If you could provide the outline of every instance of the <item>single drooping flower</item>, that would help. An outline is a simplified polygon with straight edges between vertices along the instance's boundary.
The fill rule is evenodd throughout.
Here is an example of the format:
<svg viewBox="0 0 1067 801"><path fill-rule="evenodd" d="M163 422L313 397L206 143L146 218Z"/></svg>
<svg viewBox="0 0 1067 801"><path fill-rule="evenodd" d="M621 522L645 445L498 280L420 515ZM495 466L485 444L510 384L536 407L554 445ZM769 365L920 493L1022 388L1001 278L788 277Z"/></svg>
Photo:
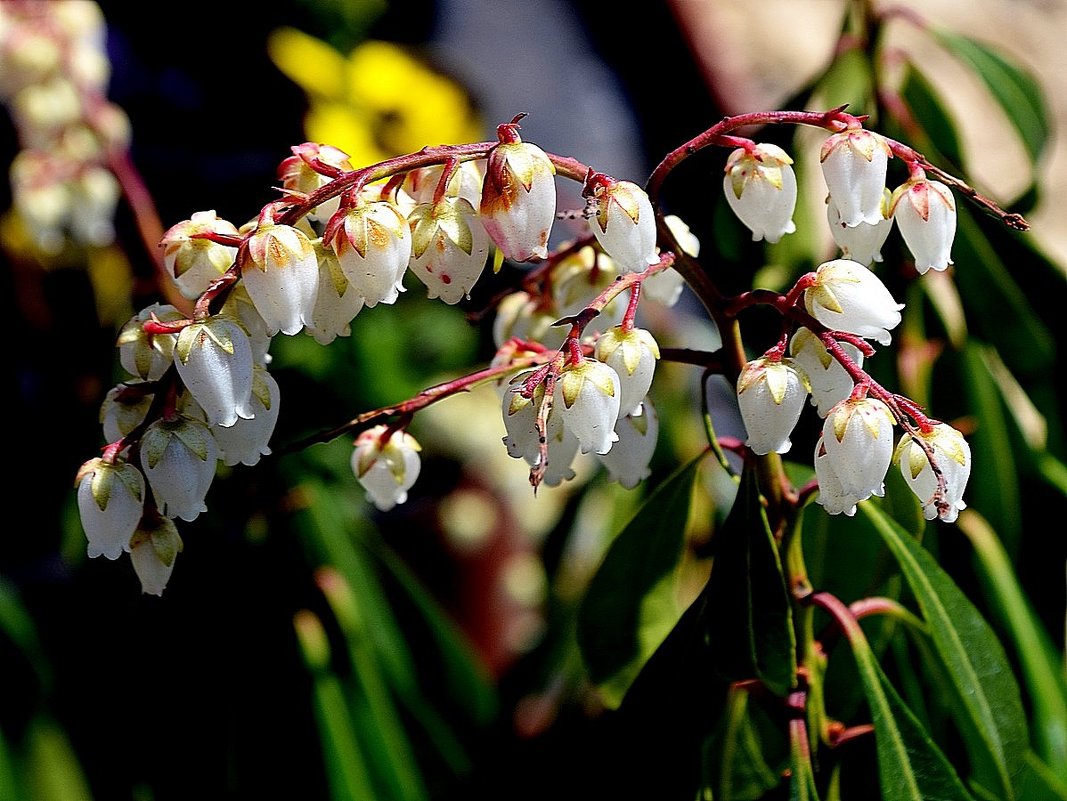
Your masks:
<svg viewBox="0 0 1067 801"><path fill-rule="evenodd" d="M614 429L620 410L620 384L618 375L611 367L594 359L585 358L580 361L566 365L561 369L555 385L554 409L559 411L564 426L578 438L581 451L585 453L592 451L599 454L606 454L618 438Z"/></svg>
<svg viewBox="0 0 1067 801"><path fill-rule="evenodd" d="M466 199L446 197L437 202L421 204L414 209L409 218L412 235L412 258L409 269L427 286L429 298L439 298L446 303L455 304L467 297L484 269L489 249L489 238L474 209Z"/></svg>
<svg viewBox="0 0 1067 801"><path fill-rule="evenodd" d="M546 306L544 299L534 297L523 290L509 294L497 306L493 327L493 336L496 347L500 349L509 339L516 338L522 340L539 342L547 348L552 349L560 347L566 336L566 329L562 326L553 327L562 315L550 304Z"/></svg>
<svg viewBox="0 0 1067 801"><path fill-rule="evenodd" d="M816 406L819 416L825 418L833 406L849 397L855 384L853 378L837 359L829 352L818 337L805 327L799 327L791 339L790 344L790 352L796 363L806 374L810 383L811 403ZM859 348L849 342L838 342L839 346L858 368L863 366L863 355Z"/></svg>
<svg viewBox="0 0 1067 801"><path fill-rule="evenodd" d="M905 481L923 504L924 516L928 521L937 518L950 523L956 520L959 512L967 507L962 498L971 470L971 456L970 447L960 432L945 423L937 423L927 432L919 431L914 435L907 432L901 439L895 455ZM942 498L937 496L938 482L925 451L916 440L916 435L932 448L937 466L946 482Z"/></svg>
<svg viewBox="0 0 1067 801"><path fill-rule="evenodd" d="M123 461L108 462L101 458L92 458L80 467L76 480L79 516L88 541L88 556L94 558L101 555L113 561L130 548L130 541L142 517L145 498L145 481L140 471L133 465Z"/></svg>
<svg viewBox="0 0 1067 801"><path fill-rule="evenodd" d="M315 304L306 330L319 344L328 345L339 336L346 337L351 334L350 323L364 306L364 299L345 275L334 252L317 241L314 244L318 258L319 276Z"/></svg>
<svg viewBox="0 0 1067 801"><path fill-rule="evenodd" d="M280 390L276 381L264 367L255 366L253 370L251 404L254 415L251 419L238 419L234 425L227 427L216 425L211 427L211 431L218 445L220 458L229 467L239 463L252 466L258 463L261 457L271 453L269 442L277 422L280 406Z"/></svg>
<svg viewBox="0 0 1067 801"><path fill-rule="evenodd" d="M271 336L279 332L288 335L296 335L311 319L318 287L319 273L315 250L307 235L295 227L273 223L266 211L255 230L247 241L241 256L241 273L244 285L256 309L262 317Z"/></svg>
<svg viewBox="0 0 1067 801"><path fill-rule="evenodd" d="M890 206L890 212L895 220L906 243L914 258L916 270L922 275L931 269L942 271L952 264L951 248L955 233L957 217L955 202L951 190L943 183L922 178L915 178L898 187L893 194Z"/></svg>
<svg viewBox="0 0 1067 801"><path fill-rule="evenodd" d="M531 397L526 397L521 391L526 381L534 374L535 370L527 370L518 374L511 379L502 397L502 414L506 433L502 440L510 457L523 459L531 466L536 466L540 461L539 434L537 428L537 417L544 398L544 383L538 383L534 388ZM559 416L558 412L549 416L557 421Z"/></svg>
<svg viewBox="0 0 1067 801"><path fill-rule="evenodd" d="M204 501L214 477L219 453L216 441L205 423L182 414L176 414L172 417L156 420L148 426L141 440L140 452L141 464L160 513L171 518L178 517L190 522L207 509Z"/></svg>
<svg viewBox="0 0 1067 801"><path fill-rule="evenodd" d="M145 332L143 324L150 321L173 322L184 319L184 315L172 305L155 303L142 310L128 321L121 329L117 339L120 363L130 374L147 381L158 381L173 362L173 350L178 334L150 334Z"/></svg>
<svg viewBox="0 0 1067 801"><path fill-rule="evenodd" d="M652 300L671 308L676 304L682 293L685 283L681 274L671 266L647 278L642 284L642 300ZM674 236L682 252L693 258L699 256L700 246L699 239L692 233L687 224L675 215L666 215L664 221Z"/></svg>
<svg viewBox="0 0 1067 801"><path fill-rule="evenodd" d="M421 448L415 439L405 431L378 425L361 433L357 438L351 460L351 467L358 480L366 491L368 499L381 511L390 511L395 505L406 502L408 492L418 477L421 465L419 454Z"/></svg>
<svg viewBox="0 0 1067 801"><path fill-rule="evenodd" d="M893 218L889 211L890 192L887 187L883 192L881 211L883 219L874 224L863 222L851 227L844 224L840 211L832 198L827 198L827 218L832 237L842 252L842 257L868 266L873 262L882 262L881 250L893 226Z"/></svg>
<svg viewBox="0 0 1067 801"><path fill-rule="evenodd" d="M309 195L333 179L313 168L312 164L316 162L326 166L328 172L332 174L352 170L348 154L333 146L309 142L291 147L293 155L283 160L278 168L278 176L285 189L305 195ZM340 199L336 196L310 210L309 217L314 220L324 221L330 218L338 210Z"/></svg>
<svg viewBox="0 0 1067 801"><path fill-rule="evenodd" d="M597 455L597 458L609 472L609 479L617 481L626 489L632 489L651 474L649 465L657 445L659 426L658 415L650 400L646 398L635 413L620 416L614 429L618 439L607 454Z"/></svg>
<svg viewBox="0 0 1067 801"><path fill-rule="evenodd" d="M595 349L596 358L613 369L618 376L620 384L620 415L639 414L641 405L651 386L657 361L660 355L657 342L649 331L638 327L624 330L622 326L616 326L603 333L597 341Z"/></svg>
<svg viewBox="0 0 1067 801"><path fill-rule="evenodd" d="M143 382L126 382L110 389L101 405L99 416L105 440L109 443L115 443L143 422L152 403L154 393L148 389L153 385Z"/></svg>
<svg viewBox="0 0 1067 801"><path fill-rule="evenodd" d="M403 289L402 281L411 257L411 232L408 222L395 205L385 201L368 202L359 198L354 205L341 211L329 220L323 239L337 256L344 274L370 309L379 303L393 304Z"/></svg>
<svg viewBox="0 0 1067 801"><path fill-rule="evenodd" d="M797 368L793 359L765 356L749 362L739 376L737 384L737 395L740 411L748 435L746 443L756 454L787 453L791 447L790 434L798 421L810 388L807 377Z"/></svg>
<svg viewBox="0 0 1067 801"><path fill-rule="evenodd" d="M822 431L822 439L827 458L827 466L832 469L840 484L841 493L859 500L884 495L884 479L893 456L893 417L888 408L882 401L872 398L850 398L834 406L825 419Z"/></svg>
<svg viewBox="0 0 1067 801"><path fill-rule="evenodd" d="M232 288L222 306L220 316L235 320L247 334L251 345L254 363L263 366L272 361L269 352L272 336L266 323L256 308L242 281Z"/></svg>
<svg viewBox="0 0 1067 801"><path fill-rule="evenodd" d="M888 160L892 155L890 147L884 138L877 134L860 128L855 128L832 134L822 146L820 157L824 177L831 200L838 210L840 222L849 228L864 223L876 225L884 219L881 209L887 174Z"/></svg>
<svg viewBox="0 0 1067 801"><path fill-rule="evenodd" d="M204 292L212 280L218 277L233 265L237 252L236 247L218 243L206 238L199 238L196 234L218 234L235 237L239 237L239 231L233 224L218 217L213 209L194 213L189 220L179 222L166 231L160 242L166 269L184 297L194 299Z"/></svg>
<svg viewBox="0 0 1067 801"><path fill-rule="evenodd" d="M183 544L174 521L155 512L145 515L130 541L130 558L144 594L161 596L172 574L177 555L183 548Z"/></svg>
<svg viewBox="0 0 1067 801"><path fill-rule="evenodd" d="M838 259L819 265L813 282L804 292L805 309L819 322L831 329L851 333L864 338L874 339L884 346L890 344L891 338L889 331L900 323L903 304L897 303L881 281L866 266L847 259Z"/></svg>
<svg viewBox="0 0 1067 801"><path fill-rule="evenodd" d="M797 230L792 218L797 198L797 181L791 165L793 161L784 150L776 145L764 143L754 145L750 149L738 148L731 153L726 164L723 187L728 204L742 223L751 230L753 241L765 240L770 243L777 243L784 235Z"/></svg>
<svg viewBox="0 0 1067 801"><path fill-rule="evenodd" d="M590 246L570 254L559 261L552 271L552 290L554 304L560 318L578 314L619 276L619 268L609 256ZM592 324L602 330L621 324L631 295L630 291L626 290L618 295L603 308Z"/></svg>
<svg viewBox="0 0 1067 801"><path fill-rule="evenodd" d="M660 260L656 248L656 226L654 212L647 194L637 185L628 181L618 181L596 172L586 180L586 191L593 213L590 219L590 227L599 244L616 263L622 272L642 272Z"/></svg>
<svg viewBox="0 0 1067 801"><path fill-rule="evenodd" d="M821 434L815 447L814 467L819 490L816 502L822 506L828 514L835 515L843 513L847 516L855 516L858 502L865 499L846 492L826 453L823 436Z"/></svg>
<svg viewBox="0 0 1067 801"><path fill-rule="evenodd" d="M238 419L249 419L256 414L251 403L253 364L253 355L250 340L242 327L232 320L220 315L215 315L185 327L180 334L175 349L175 360L179 375L189 391L204 410L208 424L226 426L234 425Z"/></svg>
<svg viewBox="0 0 1067 801"><path fill-rule="evenodd" d="M555 215L556 201L555 168L545 152L535 145L521 141L518 135L518 125L513 122L498 126L499 144L493 148L488 156L479 209L480 218L488 234L506 258L520 262L546 258L548 241Z"/></svg>

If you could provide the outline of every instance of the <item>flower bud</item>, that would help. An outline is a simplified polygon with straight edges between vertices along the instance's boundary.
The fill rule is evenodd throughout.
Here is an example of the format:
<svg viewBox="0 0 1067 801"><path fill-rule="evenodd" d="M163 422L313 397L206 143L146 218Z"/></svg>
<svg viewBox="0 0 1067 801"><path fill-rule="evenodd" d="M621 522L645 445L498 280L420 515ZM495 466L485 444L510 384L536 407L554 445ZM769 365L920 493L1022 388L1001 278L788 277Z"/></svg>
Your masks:
<svg viewBox="0 0 1067 801"><path fill-rule="evenodd" d="M182 381L205 413L208 425L233 426L239 418L248 419L254 416L255 412L251 402L253 357L250 340L244 330L236 322L217 315L189 325L181 331L175 349L177 370Z"/></svg>
<svg viewBox="0 0 1067 801"><path fill-rule="evenodd" d="M142 516L145 497L145 483L142 474L134 465L119 461L109 463L100 458L94 458L81 465L76 480L79 516L88 540L88 556L92 558L102 555L113 561L130 548L130 541Z"/></svg>
<svg viewBox="0 0 1067 801"><path fill-rule="evenodd" d="M597 341L595 351L596 358L613 369L618 376L620 384L620 415L640 414L640 405L645 398L651 385L659 352L658 345L651 333L645 329L635 328L626 331L619 325L603 333Z"/></svg>
<svg viewBox="0 0 1067 801"><path fill-rule="evenodd" d="M882 262L881 249L887 239L893 224L893 219L889 212L890 191L884 188L881 210L883 219L874 225L864 222L852 227L846 226L842 220L841 213L832 198L827 198L827 218L832 237L842 252L842 257L868 266L873 262Z"/></svg>
<svg viewBox="0 0 1067 801"><path fill-rule="evenodd" d="M342 271L339 261L332 250L325 247L317 240L314 244L317 254L319 274L316 298L311 319L306 330L319 344L328 345L339 336L346 337L351 334L350 323L364 306L364 299Z"/></svg>
<svg viewBox="0 0 1067 801"><path fill-rule="evenodd" d="M738 403L748 436L746 443L757 455L788 452L791 447L790 434L798 421L810 388L807 377L797 369L792 359L762 357L749 362L739 376L737 386Z"/></svg>
<svg viewBox="0 0 1067 801"><path fill-rule="evenodd" d="M412 258L410 269L427 286L429 298L440 297L445 303L454 304L467 297L484 269L489 249L489 238L470 203L465 200L446 197L436 203L418 205L409 218L412 234Z"/></svg>
<svg viewBox="0 0 1067 801"><path fill-rule="evenodd" d="M749 151L743 148L735 149L729 157L725 169L723 188L728 203L736 215L752 232L753 241L764 239L770 243L777 243L782 236L797 230L792 218L797 198L797 182L791 165L793 161L779 146L764 143L756 145Z"/></svg>
<svg viewBox="0 0 1067 801"><path fill-rule="evenodd" d="M257 464L262 456L271 454L271 450L268 444L277 422L280 405L280 391L277 383L265 368L257 366L253 370L251 404L255 416L250 419L238 419L232 427L217 425L211 427L211 431L219 447L220 457L226 466L233 466L239 463L251 466Z"/></svg>
<svg viewBox="0 0 1067 801"><path fill-rule="evenodd" d="M618 181L602 176L598 179L593 176L590 203L595 214L590 218L590 227L600 245L616 263L622 272L642 272L650 265L658 263L659 259L656 249L656 225L654 212L647 194L637 185L628 181Z"/></svg>
<svg viewBox="0 0 1067 801"><path fill-rule="evenodd" d="M888 142L879 135L863 129L849 129L830 136L822 146L820 157L823 173L831 199L838 210L841 222L846 226L853 227L865 222L874 226L882 221L881 205L885 186L888 161L892 154Z"/></svg>
<svg viewBox="0 0 1067 801"><path fill-rule="evenodd" d="M407 431L393 430L390 434L387 426L379 425L361 433L357 438L350 462L354 473L367 493L368 497L380 511L388 511L396 505L406 501L408 491L414 484L420 472L419 444Z"/></svg>
<svg viewBox="0 0 1067 801"><path fill-rule="evenodd" d="M144 518L131 539L130 558L141 585L143 594L161 596L172 574L177 554L183 550L183 543L173 520L156 514Z"/></svg>
<svg viewBox="0 0 1067 801"><path fill-rule="evenodd" d="M147 381L158 381L173 362L173 350L178 334L149 334L144 331L143 324L153 319L162 322L174 322L184 319L184 315L171 305L155 303L145 308L127 322L122 328L117 339L120 362L125 370L132 375Z"/></svg>
<svg viewBox="0 0 1067 801"><path fill-rule="evenodd" d="M247 250L241 263L241 272L244 284L253 303L267 325L268 331L272 336L279 331L287 336L298 333L311 318L318 284L318 266L315 251L309 239L303 232L291 226L268 223L259 225L247 241Z"/></svg>
<svg viewBox="0 0 1067 801"><path fill-rule="evenodd" d="M316 171L309 162L317 161L340 170L351 171L352 167L347 153L329 145L307 142L291 148L293 155L283 160L278 168L277 174L285 189L309 195L330 181L331 178ZM321 221L329 219L339 208L339 197L334 197L309 211L308 215L312 220Z"/></svg>
<svg viewBox="0 0 1067 801"><path fill-rule="evenodd" d="M891 341L890 330L900 323L903 304L897 304L884 285L868 268L852 260L839 259L824 263L817 268L814 283L804 291L805 307L812 316L829 329L847 332L888 345Z"/></svg>
<svg viewBox="0 0 1067 801"><path fill-rule="evenodd" d="M956 228L957 214L952 192L946 184L921 178L912 180L899 187L893 194L890 206L891 212L909 249L913 254L916 270L923 275L930 269L942 271L953 263L950 254Z"/></svg>
<svg viewBox="0 0 1067 801"><path fill-rule="evenodd" d="M159 510L164 516L191 521L207 509L204 500L214 477L218 458L218 446L206 424L181 414L169 419L156 420L148 426L142 438L140 451L141 463Z"/></svg>
<svg viewBox="0 0 1067 801"><path fill-rule="evenodd" d="M566 365L560 371L555 388L554 408L560 412L564 426L578 438L580 450L584 453L592 451L599 454L606 454L618 438L614 428L619 416L620 388L619 378L615 370L596 360L587 358L579 362Z"/></svg>
<svg viewBox="0 0 1067 801"><path fill-rule="evenodd" d="M911 434L905 433L898 446L895 457L898 461L904 480L923 504L924 516L928 521L937 518L949 523L954 522L966 505L962 498L971 470L971 452L968 444L960 432L945 423L939 423L928 432L916 432L933 449L936 463L945 481L945 492L942 498L937 497L938 482L926 453Z"/></svg>
<svg viewBox="0 0 1067 801"><path fill-rule="evenodd" d="M651 473L649 465L657 444L659 426L658 414L647 397L635 413L620 416L614 429L618 439L607 454L596 456L609 472L609 479L617 481L626 489L633 489Z"/></svg>
<svg viewBox="0 0 1067 801"><path fill-rule="evenodd" d="M546 258L548 241L556 209L555 169L545 152L535 145L519 140L514 123L500 127L508 130L500 134L501 142L490 152L480 201L479 214L488 234L506 258L520 262Z"/></svg>
<svg viewBox="0 0 1067 801"><path fill-rule="evenodd" d="M819 416L825 418L833 406L849 397L854 386L854 380L844 367L826 348L818 337L805 327L799 327L790 342L790 352L796 363L808 377L810 383L811 403L816 406ZM837 343L859 368L863 363L863 353L854 345L847 342Z"/></svg>
<svg viewBox="0 0 1067 801"><path fill-rule="evenodd" d="M358 201L356 205L340 212L330 220L323 238L337 256L345 276L363 298L368 307L373 307L379 303L393 304L403 289L402 281L411 257L411 232L407 222L395 205L382 201L370 202Z"/></svg>
<svg viewBox="0 0 1067 801"><path fill-rule="evenodd" d="M858 502L873 495L884 496L884 479L893 455L893 418L887 406L881 401L872 398L850 399L836 405L825 419L822 431L822 439L829 466L837 477L843 494L854 497Z"/></svg>
<svg viewBox="0 0 1067 801"><path fill-rule="evenodd" d="M233 265L238 249L220 244L204 238L194 238L195 234L214 233L237 237L239 233L236 227L228 221L218 218L214 210L195 212L190 219L176 224L166 231L160 242L166 269L184 297L195 300L206 290L210 282L225 272Z"/></svg>

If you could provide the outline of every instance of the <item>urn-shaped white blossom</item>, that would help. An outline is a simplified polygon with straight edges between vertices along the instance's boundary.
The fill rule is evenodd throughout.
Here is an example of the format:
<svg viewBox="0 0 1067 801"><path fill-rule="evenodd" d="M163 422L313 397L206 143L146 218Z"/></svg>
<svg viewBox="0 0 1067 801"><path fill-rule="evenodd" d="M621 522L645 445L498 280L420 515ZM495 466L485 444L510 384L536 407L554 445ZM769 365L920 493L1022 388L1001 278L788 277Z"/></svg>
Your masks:
<svg viewBox="0 0 1067 801"><path fill-rule="evenodd" d="M765 356L748 362L738 378L737 393L739 408L748 435L746 443L756 454L763 455L773 452L786 454L791 447L790 435L800 417L809 389L808 379L791 358Z"/></svg>
<svg viewBox="0 0 1067 801"><path fill-rule="evenodd" d="M521 390L528 379L536 372L529 369L518 374L511 379L502 397L502 414L506 433L503 442L510 457L524 459L529 465L534 466L540 462L539 434L537 428L537 417L544 398L544 383L537 383L530 397L526 397ZM552 420L559 421L560 415L556 412L549 415Z"/></svg>
<svg viewBox="0 0 1067 801"><path fill-rule="evenodd" d="M669 307L675 306L682 293L685 283L681 274L671 266L651 276L642 283L642 299L655 301ZM683 252L691 257L696 258L700 251L700 240L693 234L687 224L675 215L666 215L664 220Z"/></svg>
<svg viewBox="0 0 1067 801"><path fill-rule="evenodd" d="M278 168L278 176L284 188L302 194L309 195L333 179L311 166L317 163L324 166L331 174L352 170L348 154L333 146L308 142L291 147L293 155L282 161ZM337 211L340 199L336 196L310 210L309 218L319 221L327 220Z"/></svg>
<svg viewBox="0 0 1067 801"><path fill-rule="evenodd" d="M319 344L328 345L339 336L346 337L351 334L350 323L364 306L364 299L345 275L336 256L332 250L323 246L316 240L315 246L318 259L319 276L315 304L306 330Z"/></svg>
<svg viewBox="0 0 1067 801"><path fill-rule="evenodd" d="M99 416L105 440L109 443L114 443L130 432L144 420L153 400L153 394L145 389L147 385L140 382L127 382L110 389L101 405Z"/></svg>
<svg viewBox="0 0 1067 801"><path fill-rule="evenodd" d="M581 452L607 453L618 438L614 428L620 412L620 385L617 373L605 364L594 359L587 359L566 365L561 369L555 385L554 409L559 411L564 426L578 438Z"/></svg>
<svg viewBox="0 0 1067 801"><path fill-rule="evenodd" d="M937 518L950 523L956 520L960 511L967 507L962 498L971 470L971 456L970 447L960 432L945 423L938 423L927 432L919 431L916 435L932 448L937 467L941 471L945 484L943 496L938 496L938 482L925 451L912 434L906 434L901 438L896 454L904 480L923 504L924 516L928 521Z"/></svg>
<svg viewBox="0 0 1067 801"><path fill-rule="evenodd" d="M487 232L505 258L520 262L546 258L548 241L555 215L556 201L555 168L543 150L535 145L521 141L517 132L519 126L513 122L497 126L500 142L489 154L479 207L480 218Z"/></svg>
<svg viewBox="0 0 1067 801"><path fill-rule="evenodd" d="M620 415L640 414L640 406L651 386L659 353L658 344L650 332L640 328L625 329L620 325L607 330L596 340L595 357L613 369L618 376L620 385Z"/></svg>
<svg viewBox="0 0 1067 801"><path fill-rule="evenodd" d="M900 324L902 304L897 303L881 281L866 266L847 259L839 259L822 264L817 268L814 281L804 292L805 308L816 320L831 329L850 333L888 345L891 341L890 330Z"/></svg>
<svg viewBox="0 0 1067 801"><path fill-rule="evenodd" d="M837 359L829 352L818 337L805 327L800 327L790 340L790 352L796 363L806 374L810 382L811 404L817 406L818 415L825 418L833 406L849 397L854 386L853 378ZM861 367L863 363L863 354L854 344L838 341L838 345L857 367Z"/></svg>
<svg viewBox="0 0 1067 801"><path fill-rule="evenodd" d="M656 248L656 226L653 208L647 194L637 185L629 181L617 181L597 173L588 181L586 190L593 213L590 219L590 227L597 240L623 273L645 271L649 265L658 263L659 259Z"/></svg>
<svg viewBox="0 0 1067 801"><path fill-rule="evenodd" d="M396 505L406 501L408 491L414 484L419 474L421 465L419 454L421 448L415 439L405 431L391 430L386 425L379 425L361 433L357 438L351 460L351 467L358 480L366 491L368 499L381 511L388 511Z"/></svg>
<svg viewBox="0 0 1067 801"><path fill-rule="evenodd" d="M552 289L554 302L560 318L578 314L618 277L619 269L611 258L590 246L584 248L561 259L552 271ZM622 322L630 297L630 291L626 290L618 295L603 308L590 327L605 330Z"/></svg>
<svg viewBox="0 0 1067 801"><path fill-rule="evenodd" d="M884 479L893 455L893 418L888 408L882 401L872 398L850 398L836 405L826 417L822 431L823 446L828 460L827 464L834 472L840 483L842 494L854 497L858 502L873 495L884 496Z"/></svg>
<svg viewBox="0 0 1067 801"><path fill-rule="evenodd" d="M872 224L863 222L851 227L844 224L840 211L831 197L827 199L827 219L833 239L842 252L842 257L866 265L882 261L881 249L887 239L893 225L893 219L889 212L889 205L891 194L887 187L883 192L883 199L881 208L882 218L878 223Z"/></svg>
<svg viewBox="0 0 1067 801"><path fill-rule="evenodd" d="M489 237L470 203L464 199L446 197L435 203L421 204L414 209L409 218L412 234L412 258L410 269L427 287L429 298L439 298L446 303L455 304L467 296L484 269L489 249Z"/></svg>
<svg viewBox="0 0 1067 801"><path fill-rule="evenodd" d="M181 414L155 421L148 426L141 440L141 464L159 510L164 516L191 521L207 508L204 500L214 477L218 455L218 446L206 424Z"/></svg>
<svg viewBox="0 0 1067 801"><path fill-rule="evenodd" d="M497 306L493 327L493 336L496 347L500 348L510 339L515 338L526 341L536 341L551 349L561 346L566 336L566 327L553 325L561 316L550 302L546 305L545 299L533 297L528 292L520 291L505 296Z"/></svg>
<svg viewBox="0 0 1067 801"><path fill-rule="evenodd" d="M229 467L239 463L251 466L259 463L260 457L271 453L269 442L277 422L280 406L280 392L277 382L264 367L255 366L252 378L251 407L255 415L250 419L238 419L234 425L227 427L216 425L210 428L218 445L221 459Z"/></svg>
<svg viewBox="0 0 1067 801"><path fill-rule="evenodd" d="M596 456L609 472L609 480L618 481L624 488L633 489L652 472L649 466L657 444L659 427L658 414L647 398L637 412L620 416L616 424L615 429L618 439L607 454Z"/></svg>
<svg viewBox="0 0 1067 801"><path fill-rule="evenodd" d="M205 413L208 424L226 426L234 425L239 418L248 419L256 414L251 402L252 387L253 355L250 340L242 327L232 320L217 314L190 325L182 330L175 348L175 362L182 381Z"/></svg>
<svg viewBox="0 0 1067 801"><path fill-rule="evenodd" d="M172 574L177 555L183 548L183 544L173 520L157 514L153 514L144 518L131 539L130 558L144 594L161 596Z"/></svg>
<svg viewBox="0 0 1067 801"><path fill-rule="evenodd" d="M890 210L913 257L916 270L923 275L930 269L942 271L952 264L951 249L956 229L957 213L954 199L950 188L941 182L921 178L912 180L897 188L892 197Z"/></svg>
<svg viewBox="0 0 1067 801"><path fill-rule="evenodd" d="M286 335L297 334L311 319L317 291L319 274L315 250L306 234L294 227L262 221L248 239L241 260L241 274L248 294L266 324L270 335L280 332Z"/></svg>
<svg viewBox="0 0 1067 801"><path fill-rule="evenodd" d="M88 541L88 555L93 558L102 555L113 561L130 548L130 541L142 516L145 497L145 481L140 471L133 465L123 461L107 462L100 458L92 458L80 467L77 477L77 497L80 520Z"/></svg>
<svg viewBox="0 0 1067 801"><path fill-rule="evenodd" d="M883 220L881 206L886 180L888 161L892 154L888 142L878 134L862 129L849 129L830 136L822 146L820 157L824 177L831 200L838 210L841 222L846 226L853 227L863 222L875 225Z"/></svg>
<svg viewBox="0 0 1067 801"><path fill-rule="evenodd" d="M171 305L155 303L145 308L128 321L121 329L117 339L120 363L130 374L147 381L158 381L173 362L173 350L178 334L150 334L145 332L144 323L154 320L162 322L174 322L184 319L184 315Z"/></svg>
<svg viewBox="0 0 1067 801"><path fill-rule="evenodd" d="M367 202L360 199L354 206L343 210L330 219L323 238L337 256L345 276L363 298L368 307L373 307L379 303L393 304L403 289L402 281L411 257L411 233L408 222L395 205L384 201Z"/></svg>
<svg viewBox="0 0 1067 801"><path fill-rule="evenodd" d="M776 145L764 143L754 145L751 149L739 148L733 151L728 158L723 179L723 188L728 204L743 224L751 230L753 241L765 239L768 243L777 243L783 235L796 231L792 217L797 198L797 182L792 166L793 161L784 150Z"/></svg>
<svg viewBox="0 0 1067 801"><path fill-rule="evenodd" d="M256 308L243 284L239 282L230 292L223 304L220 315L237 321L249 337L255 364L264 365L270 362L269 348L273 337L266 323Z"/></svg>
<svg viewBox="0 0 1067 801"><path fill-rule="evenodd" d="M209 239L196 237L197 234L211 233L239 237L238 229L231 223L218 217L213 209L194 213L189 220L179 222L166 231L160 242L166 269L184 297L194 299L203 293L211 281L233 266L238 248L214 242Z"/></svg>
<svg viewBox="0 0 1067 801"><path fill-rule="evenodd" d="M865 498L856 496L846 492L826 453L822 434L820 436L815 447L814 467L819 490L816 502L822 506L828 514L835 515L843 513L847 516L854 516L857 509L857 503Z"/></svg>

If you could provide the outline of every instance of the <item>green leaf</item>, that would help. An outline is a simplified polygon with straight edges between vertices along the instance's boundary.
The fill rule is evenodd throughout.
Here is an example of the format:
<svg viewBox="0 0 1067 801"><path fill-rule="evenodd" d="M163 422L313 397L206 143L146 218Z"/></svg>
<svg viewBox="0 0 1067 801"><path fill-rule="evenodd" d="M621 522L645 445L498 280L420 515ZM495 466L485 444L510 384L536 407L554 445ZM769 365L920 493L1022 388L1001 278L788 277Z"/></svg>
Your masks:
<svg viewBox="0 0 1067 801"><path fill-rule="evenodd" d="M1028 740L1027 726L1018 688L1003 650L992 631L976 609L935 561L912 537L871 503L859 505L897 560L927 622L931 640L957 696L951 710L964 736L975 778L982 786L993 789L999 799L1016 799L1017 785Z"/></svg>
<svg viewBox="0 0 1067 801"><path fill-rule="evenodd" d="M705 763L709 769L708 785L714 787L714 798L724 801L756 801L780 783L780 775L768 763L768 751L752 718L749 692L742 688L732 687L728 695L726 711L719 731L708 740L705 756Z"/></svg>
<svg viewBox="0 0 1067 801"><path fill-rule="evenodd" d="M715 537L716 551L708 588L708 603L712 613L709 636L714 648L714 658L719 674L730 681L758 678L775 694L784 695L795 685L796 647L790 599L776 545L768 525L759 494L755 466L746 465L733 507Z"/></svg>
<svg viewBox="0 0 1067 801"><path fill-rule="evenodd" d="M1043 762L1032 752L1027 752L1021 784L1020 797L1029 801L1067 801L1067 781L1063 777L1063 771L1058 773Z"/></svg>
<svg viewBox="0 0 1067 801"><path fill-rule="evenodd" d="M820 801L815 783L807 730L803 719L799 718L789 721L791 749L790 801Z"/></svg>
<svg viewBox="0 0 1067 801"><path fill-rule="evenodd" d="M64 731L58 724L44 717L38 717L32 724L25 738L25 755L27 770L27 782L30 787L30 797L37 801L91 801L92 797L88 784L76 755Z"/></svg>
<svg viewBox="0 0 1067 801"><path fill-rule="evenodd" d="M1050 135L1048 115L1041 88L1027 72L1011 63L985 44L974 39L942 29L935 32L937 40L957 57L971 67L983 82L1018 134L1032 161L1036 163L1043 151Z"/></svg>
<svg viewBox="0 0 1067 801"><path fill-rule="evenodd" d="M681 553L690 506L693 484L703 453L678 469L653 491L634 517L612 543L601 566L591 581L577 613L577 640L591 678L595 683L602 683L623 671L637 672L659 642L655 643L643 654L639 640L642 607L647 596L676 566Z"/></svg>
<svg viewBox="0 0 1067 801"><path fill-rule="evenodd" d="M911 115L911 121L920 127L928 142L915 141L914 132L908 137L909 141L935 163L947 168L946 161L958 168L963 168L963 155L955 124L941 102L932 86L922 73L911 63L907 63L900 93Z"/></svg>

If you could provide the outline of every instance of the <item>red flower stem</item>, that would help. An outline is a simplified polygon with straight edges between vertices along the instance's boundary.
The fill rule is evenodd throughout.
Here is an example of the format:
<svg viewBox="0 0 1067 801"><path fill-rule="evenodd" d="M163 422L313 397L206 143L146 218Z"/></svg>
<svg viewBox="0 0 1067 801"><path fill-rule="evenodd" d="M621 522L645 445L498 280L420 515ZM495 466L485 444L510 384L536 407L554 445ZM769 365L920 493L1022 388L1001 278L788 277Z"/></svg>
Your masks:
<svg viewBox="0 0 1067 801"><path fill-rule="evenodd" d="M433 201L435 205L440 203L444 198L447 192L448 186L457 169L459 168L460 162L457 157L450 157L445 160L442 171L433 196Z"/></svg>
<svg viewBox="0 0 1067 801"><path fill-rule="evenodd" d="M631 292L628 305L621 324L621 330L624 332L631 332L634 328L635 318L640 298L642 281L635 281L631 287Z"/></svg>
<svg viewBox="0 0 1067 801"><path fill-rule="evenodd" d="M632 272L619 276L607 287L587 306L581 310L578 314L561 318L555 325L570 324L577 327L580 333L588 324L599 315L606 305L627 289L635 287L647 278L670 267L674 263L675 257L673 252L665 252L660 255L660 260L657 264L651 265L643 272Z"/></svg>

